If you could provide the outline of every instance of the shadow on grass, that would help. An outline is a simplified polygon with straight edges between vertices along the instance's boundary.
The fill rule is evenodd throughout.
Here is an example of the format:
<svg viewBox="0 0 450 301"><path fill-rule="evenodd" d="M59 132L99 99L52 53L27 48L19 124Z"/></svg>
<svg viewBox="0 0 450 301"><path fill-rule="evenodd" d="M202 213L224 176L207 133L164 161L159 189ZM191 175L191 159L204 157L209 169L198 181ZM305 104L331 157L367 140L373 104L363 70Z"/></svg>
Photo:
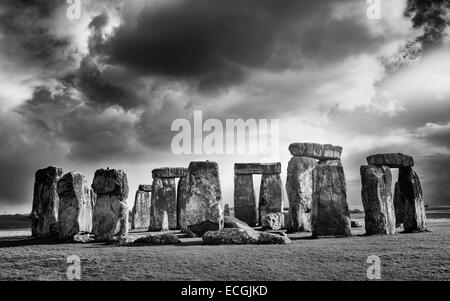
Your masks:
<svg viewBox="0 0 450 301"><path fill-rule="evenodd" d="M54 245L63 244L64 242L55 240L50 238L39 238L28 237L18 236L16 237L10 237L0 238L0 249L3 248L17 247L26 246L49 245Z"/></svg>

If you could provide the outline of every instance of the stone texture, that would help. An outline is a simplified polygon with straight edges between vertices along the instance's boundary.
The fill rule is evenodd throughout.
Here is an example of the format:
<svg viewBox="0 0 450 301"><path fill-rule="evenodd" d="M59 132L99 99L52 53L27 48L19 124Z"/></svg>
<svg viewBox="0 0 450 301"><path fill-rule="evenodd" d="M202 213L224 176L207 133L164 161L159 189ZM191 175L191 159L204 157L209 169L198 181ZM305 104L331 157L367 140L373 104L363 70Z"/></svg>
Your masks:
<svg viewBox="0 0 450 301"><path fill-rule="evenodd" d="M95 240L93 235L85 233L84 234L80 233L73 236L73 242L76 243L90 243L94 241Z"/></svg>
<svg viewBox="0 0 450 301"><path fill-rule="evenodd" d="M289 150L292 156L296 156L309 157L316 159L323 160L332 160L336 159L340 160L343 148L339 146L335 146L328 144L323 145L315 143L294 143L289 146Z"/></svg>
<svg viewBox="0 0 450 301"><path fill-rule="evenodd" d="M245 230L253 230L249 225L242 221L236 218L229 216L225 216L224 219L224 228L237 228Z"/></svg>
<svg viewBox="0 0 450 301"><path fill-rule="evenodd" d="M403 225L404 207L404 198L401 193L400 188L399 182L395 182L394 195L394 199L393 197L394 203L394 208L395 212L396 224L397 227L401 226L402 223Z"/></svg>
<svg viewBox="0 0 450 301"><path fill-rule="evenodd" d="M343 166L319 165L313 170L313 198L311 224L313 237L330 236L351 236L351 226L350 213L348 207L347 200L346 183Z"/></svg>
<svg viewBox="0 0 450 301"><path fill-rule="evenodd" d="M235 217L247 223L252 226L256 226L258 219L258 212L255 194L252 175L234 175L234 213Z"/></svg>
<svg viewBox="0 0 450 301"><path fill-rule="evenodd" d="M400 168L399 173L399 184L404 206L403 224L404 232L418 232L427 231L426 226L426 217L423 196L421 185L419 178L415 171L411 168Z"/></svg>
<svg viewBox="0 0 450 301"><path fill-rule="evenodd" d="M153 169L152 174L153 178L178 178L185 177L187 174L187 168L183 168L179 167L181 168L165 168Z"/></svg>
<svg viewBox="0 0 450 301"><path fill-rule="evenodd" d="M274 213L266 214L266 215L262 217L262 223L261 225L264 230L280 230L284 228L285 226L284 213L279 212L281 213Z"/></svg>
<svg viewBox="0 0 450 301"><path fill-rule="evenodd" d="M318 164L321 165L325 165L338 166L342 166L342 164L341 160L319 160Z"/></svg>
<svg viewBox="0 0 450 301"><path fill-rule="evenodd" d="M98 195L117 195L124 199L128 198L129 189L128 184L127 177L126 173L120 170L110 169L100 169L95 172L93 183L91 185L94 192Z"/></svg>
<svg viewBox="0 0 450 301"><path fill-rule="evenodd" d="M131 229L136 229L143 228L148 229L150 225L151 192L146 191L139 189L136 193L134 206L132 210L131 223ZM142 184L140 187L141 188Z"/></svg>
<svg viewBox="0 0 450 301"><path fill-rule="evenodd" d="M235 175L242 175L263 174L280 174L281 172L281 163L277 162L279 163L236 163L234 167L235 173Z"/></svg>
<svg viewBox="0 0 450 301"><path fill-rule="evenodd" d="M287 236L283 236L271 233L260 232L253 230L246 230L234 228L229 229L225 229L214 231L209 231L203 235L203 240L205 244L214 245L231 245L254 244L287 244L291 242Z"/></svg>
<svg viewBox="0 0 450 301"><path fill-rule="evenodd" d="M153 191L151 199L151 205L150 210L151 214L149 231L162 231L162 222L163 212L166 211L168 216L169 229L177 229L177 202L175 182L175 178L154 178L153 183Z"/></svg>
<svg viewBox="0 0 450 301"><path fill-rule="evenodd" d="M139 185L139 186L138 190L141 191L148 192L152 192L152 185L142 184L144 185Z"/></svg>
<svg viewBox="0 0 450 301"><path fill-rule="evenodd" d="M230 208L228 204L225 204L224 207L224 216L231 216Z"/></svg>
<svg viewBox="0 0 450 301"><path fill-rule="evenodd" d="M162 234L156 235L151 235L144 237L137 238L132 244L135 245L172 245L181 244L181 240L175 234L171 233L166 233Z"/></svg>
<svg viewBox="0 0 450 301"><path fill-rule="evenodd" d="M187 227L186 214L186 197L187 187L186 185L187 181L187 177L181 177L178 183L177 192L177 227L183 231L186 231Z"/></svg>
<svg viewBox="0 0 450 301"><path fill-rule="evenodd" d="M61 239L71 239L78 233L83 232L90 233L92 230L93 210L93 206L91 198L91 189L89 186L85 176L79 173L71 172L63 176L57 183L57 190L59 197L58 230L58 237Z"/></svg>
<svg viewBox="0 0 450 301"><path fill-rule="evenodd" d="M263 223L261 219L264 215L271 213L278 213L283 211L283 200L282 183L280 175L276 174L266 175L262 175L260 189L259 210L259 224Z"/></svg>
<svg viewBox="0 0 450 301"><path fill-rule="evenodd" d="M187 232L191 232L191 233L195 234L195 236L199 237L203 236L205 232L219 230L220 227L218 222L214 222L209 220L205 220L207 221L200 222L196 224L190 225L187 226Z"/></svg>
<svg viewBox="0 0 450 301"><path fill-rule="evenodd" d="M35 176L33 200L31 218L32 216L32 237L57 237L58 225L59 197L57 191L57 182L62 175L62 168L49 167L47 168L36 171Z"/></svg>
<svg viewBox="0 0 450 301"><path fill-rule="evenodd" d="M357 220L351 220L351 227L354 228L359 228L363 227L363 223L361 221Z"/></svg>
<svg viewBox="0 0 450 301"><path fill-rule="evenodd" d="M377 154L367 157L367 161L369 165L384 166L386 166L392 168L410 167L414 166L414 161L412 157L401 153L383 153L381 154Z"/></svg>
<svg viewBox="0 0 450 301"><path fill-rule="evenodd" d="M126 200L129 191L127 177L126 173L120 170L101 169L96 171L93 182L92 188L97 195L97 199L94 210L93 219L93 227L92 232L95 236L96 240L102 241L109 240L111 237L127 235L128 231L128 216L129 212Z"/></svg>
<svg viewBox="0 0 450 301"><path fill-rule="evenodd" d="M312 173L318 162L315 159L306 157L293 157L289 162L287 172L286 189L289 202L289 212L288 231L293 232L302 232L311 231L311 225L310 214L312 203Z"/></svg>
<svg viewBox="0 0 450 301"><path fill-rule="evenodd" d="M396 229L394 205L393 204L391 189L392 181L392 175L390 170L388 167L378 166L369 166L361 166L360 170L362 185L361 195L365 214L365 227L367 235L388 234L394 234Z"/></svg>
<svg viewBox="0 0 450 301"><path fill-rule="evenodd" d="M170 230L169 227L169 220L167 211L163 211L162 218L162 226L161 231L166 232Z"/></svg>
<svg viewBox="0 0 450 301"><path fill-rule="evenodd" d="M208 222L216 224L219 230L223 228L223 205L220 181L219 178L219 172L217 163L208 161L204 162L191 162L188 169L187 179L186 206L186 224L190 227L191 231L198 235L195 231L196 225Z"/></svg>

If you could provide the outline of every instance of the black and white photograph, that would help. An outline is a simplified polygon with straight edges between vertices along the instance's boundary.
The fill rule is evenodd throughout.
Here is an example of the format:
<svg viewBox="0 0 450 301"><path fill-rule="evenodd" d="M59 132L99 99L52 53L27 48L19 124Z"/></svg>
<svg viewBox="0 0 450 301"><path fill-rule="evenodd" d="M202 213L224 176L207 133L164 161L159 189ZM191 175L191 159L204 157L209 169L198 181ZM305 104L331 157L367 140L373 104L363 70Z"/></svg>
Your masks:
<svg viewBox="0 0 450 301"><path fill-rule="evenodd" d="M249 297L277 296L270 283L290 283L300 293L301 282L368 282L450 281L450 0L0 0L0 285L12 282L162 282L166 297Z"/></svg>

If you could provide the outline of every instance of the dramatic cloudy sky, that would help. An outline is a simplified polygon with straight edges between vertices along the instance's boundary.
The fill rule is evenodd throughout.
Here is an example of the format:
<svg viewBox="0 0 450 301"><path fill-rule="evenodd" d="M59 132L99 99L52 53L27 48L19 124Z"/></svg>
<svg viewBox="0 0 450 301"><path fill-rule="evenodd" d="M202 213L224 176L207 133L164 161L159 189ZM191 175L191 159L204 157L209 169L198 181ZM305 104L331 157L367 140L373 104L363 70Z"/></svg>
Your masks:
<svg viewBox="0 0 450 301"><path fill-rule="evenodd" d="M194 111L201 110L205 118L230 119L280 119L279 155L269 159L282 161L284 171L290 156L287 148L290 143L307 141L344 146L343 160L348 184L350 207L361 207L359 167L369 154L380 152L403 152L414 156L428 205L450 205L450 101L450 4L448 0L408 1L382 1L381 20L369 20L366 14L368 6L365 0L164 0L94 1L82 0L81 20L68 20L66 1L36 0L1 0L0 5L0 211L30 212L35 169L52 165L61 166L66 172L76 170L85 174L90 182L97 167L123 168L128 174L131 190L128 202L132 204L137 185L151 182L151 169L165 166L187 166L190 161L209 160L219 162L224 199L231 204L233 196L233 163L268 160L260 156L240 155L173 155L170 145L175 132L171 132L171 123L178 118L191 119Z"/></svg>

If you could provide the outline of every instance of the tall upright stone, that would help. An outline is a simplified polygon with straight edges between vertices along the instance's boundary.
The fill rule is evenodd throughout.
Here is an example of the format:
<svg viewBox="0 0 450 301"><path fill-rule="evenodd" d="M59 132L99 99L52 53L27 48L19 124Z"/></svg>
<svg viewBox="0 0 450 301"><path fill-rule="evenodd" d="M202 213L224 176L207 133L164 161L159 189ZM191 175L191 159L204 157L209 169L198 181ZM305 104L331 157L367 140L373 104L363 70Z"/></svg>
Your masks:
<svg viewBox="0 0 450 301"><path fill-rule="evenodd" d="M126 173L120 170L110 169L98 169L95 173L93 182L91 186L94 191L97 195L97 200L94 211L93 222L93 227L92 231L96 239L100 241L109 239L115 236L122 236L128 234L128 207L126 201L129 191L127 177Z"/></svg>
<svg viewBox="0 0 450 301"><path fill-rule="evenodd" d="M282 182L280 174L263 174L261 178L260 194L259 203L259 224L261 224L262 217L268 214L273 213L278 213L283 211L283 201Z"/></svg>
<svg viewBox="0 0 450 301"><path fill-rule="evenodd" d="M37 237L56 237L58 232L58 224L59 198L57 191L57 182L62 175L62 168L48 167L47 168L36 171L35 176L33 200L31 218L32 216L32 236Z"/></svg>
<svg viewBox="0 0 450 301"><path fill-rule="evenodd" d="M227 217L231 217L231 213L230 209L229 204L225 204L224 207L224 216Z"/></svg>
<svg viewBox="0 0 450 301"><path fill-rule="evenodd" d="M177 229L177 200L176 193L175 178L164 178L154 177L153 182L153 191L151 199L151 218L149 230L152 231L162 231L162 222L163 212L166 211L168 216L169 229Z"/></svg>
<svg viewBox="0 0 450 301"><path fill-rule="evenodd" d="M186 222L188 229L197 235L202 236L206 231L216 229L222 229L224 224L222 197L219 175L218 164L214 162L205 161L207 162L191 162L188 169L187 177L186 208Z"/></svg>
<svg viewBox="0 0 450 301"><path fill-rule="evenodd" d="M148 229L150 225L150 218L151 196L151 187L148 185L140 185L138 190L136 191L135 200L134 206L132 211L131 226L132 229L136 229L143 228Z"/></svg>
<svg viewBox="0 0 450 301"><path fill-rule="evenodd" d="M251 226L256 226L258 219L258 212L255 194L253 182L253 178L252 174L241 174L234 176L234 203L235 217L240 220L245 222Z"/></svg>
<svg viewBox="0 0 450 301"><path fill-rule="evenodd" d="M311 222L313 237L332 236L351 236L351 223L350 214L347 202L346 182L343 167L324 164L316 166L313 172L313 198Z"/></svg>
<svg viewBox="0 0 450 301"><path fill-rule="evenodd" d="M365 165L360 168L362 187L361 193L365 216L365 227L367 235L388 234L394 234L396 228L394 204L393 203L391 190L392 180L392 173L388 167L380 166Z"/></svg>
<svg viewBox="0 0 450 301"><path fill-rule="evenodd" d="M88 233L92 232L93 209L92 198L92 193L85 176L76 172L71 172L63 176L58 182L58 187L57 189L60 201L59 203L58 226L59 239L70 239L80 232Z"/></svg>
<svg viewBox="0 0 450 301"><path fill-rule="evenodd" d="M403 225L405 232L419 232L426 231L426 219L423 195L421 185L419 178L415 171L409 167L399 168L399 185L404 206Z"/></svg>
<svg viewBox="0 0 450 301"><path fill-rule="evenodd" d="M182 230L183 232L186 231L187 227L186 220L186 191L187 189L186 185L187 181L187 178L188 177L184 176L179 179L177 190L177 224L178 228Z"/></svg>
<svg viewBox="0 0 450 301"><path fill-rule="evenodd" d="M312 204L312 194L313 190L312 187L313 183L312 174L314 169L317 165L317 161L315 159L306 157L293 157L289 162L287 172L286 189L289 202L289 212L288 231L293 232L311 231L311 224L310 215Z"/></svg>
<svg viewBox="0 0 450 301"><path fill-rule="evenodd" d="M399 227L402 223L403 225L404 207L404 198L401 193L400 188L399 182L395 182L394 195L394 199L393 197L394 202L394 206L396 222L396 226Z"/></svg>

